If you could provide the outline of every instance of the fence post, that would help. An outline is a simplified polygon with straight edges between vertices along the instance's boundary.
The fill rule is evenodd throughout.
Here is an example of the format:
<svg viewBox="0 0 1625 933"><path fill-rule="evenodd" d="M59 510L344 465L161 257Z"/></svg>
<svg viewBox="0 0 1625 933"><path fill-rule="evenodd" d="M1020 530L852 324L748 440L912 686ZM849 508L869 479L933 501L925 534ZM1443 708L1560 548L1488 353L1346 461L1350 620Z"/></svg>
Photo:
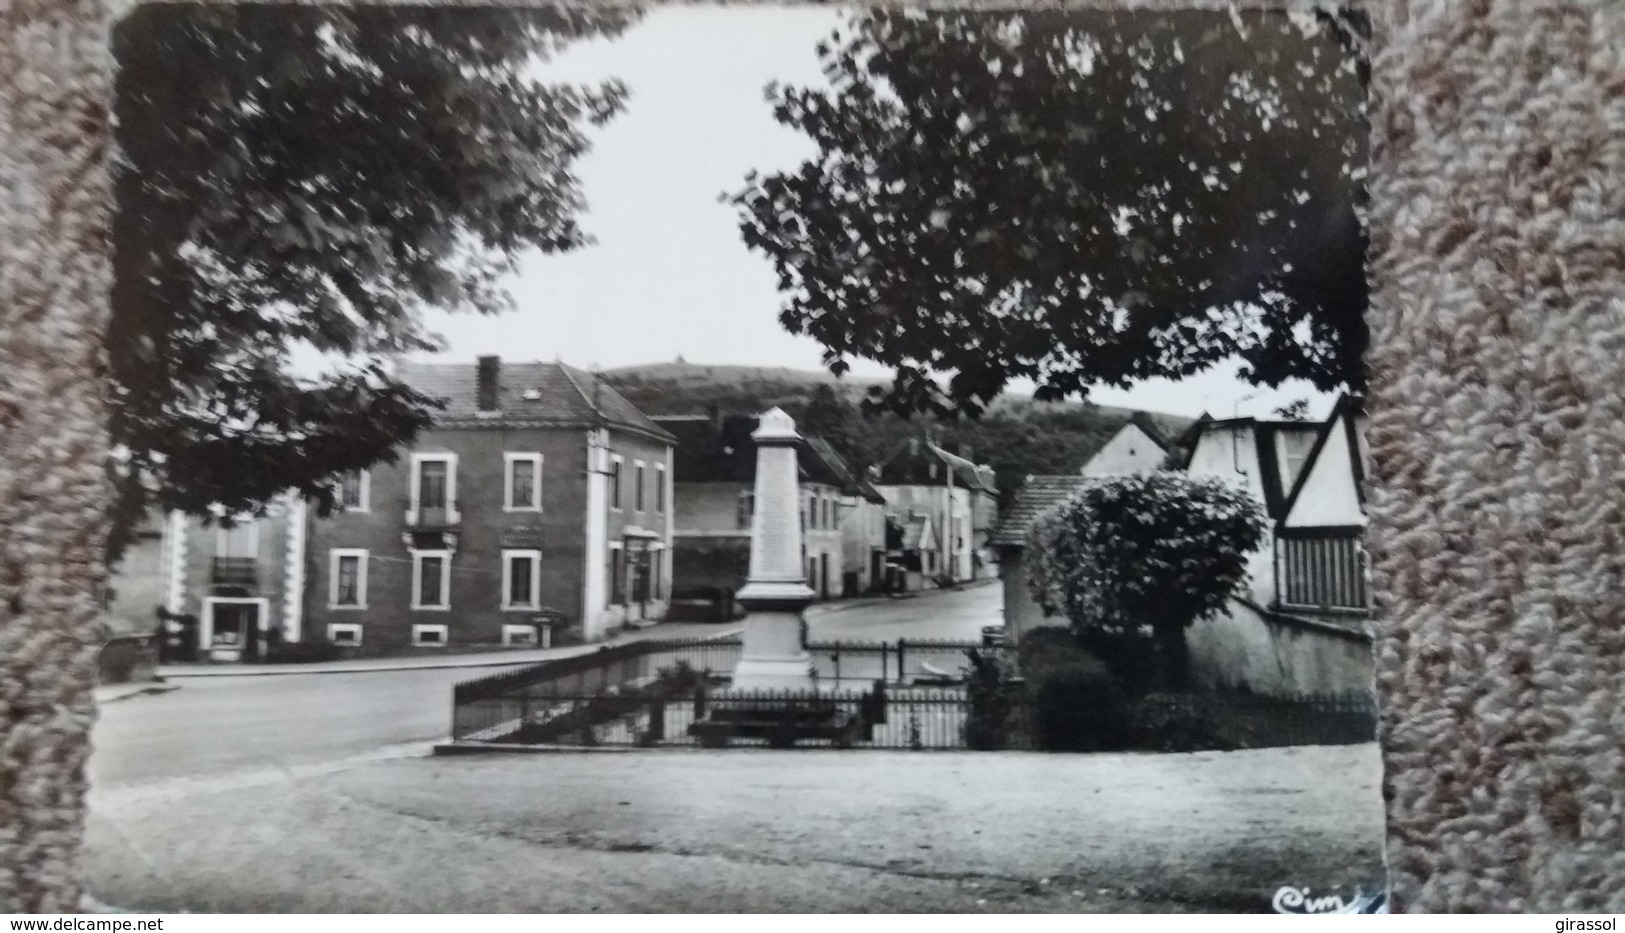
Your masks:
<svg viewBox="0 0 1625 933"><path fill-rule="evenodd" d="M834 644L834 650L833 657L836 688L839 689L841 685L840 662L840 642L837 640Z"/></svg>
<svg viewBox="0 0 1625 933"><path fill-rule="evenodd" d="M880 647L882 664L881 681L884 682L888 677L888 662L890 647L887 643L882 642Z"/></svg>
<svg viewBox="0 0 1625 933"><path fill-rule="evenodd" d="M897 645L898 681L902 683L906 682L905 651L905 640L899 637Z"/></svg>
<svg viewBox="0 0 1625 933"><path fill-rule="evenodd" d="M661 699L656 699L651 702L649 710L649 722L648 735L651 743L663 741L665 737L665 702Z"/></svg>

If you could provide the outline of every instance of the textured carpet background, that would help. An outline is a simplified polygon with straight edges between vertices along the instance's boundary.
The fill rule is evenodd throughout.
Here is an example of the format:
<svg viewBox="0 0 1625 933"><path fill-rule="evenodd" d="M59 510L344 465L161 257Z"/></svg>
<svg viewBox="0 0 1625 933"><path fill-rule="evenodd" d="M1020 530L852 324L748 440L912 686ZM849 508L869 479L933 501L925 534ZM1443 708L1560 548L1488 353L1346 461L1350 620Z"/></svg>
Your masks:
<svg viewBox="0 0 1625 933"><path fill-rule="evenodd" d="M1625 372L1625 5L1616 1L1398 0L1372 4L1373 257L1373 531L1382 631L1377 645L1393 887L1403 910L1625 910ZM97 610L105 440L99 355L107 289L107 7L92 0L8 0L0 10L0 231L0 718L0 910L57 911L81 904L79 862ZM1127 1L1089 6L1224 8L1222 4Z"/></svg>

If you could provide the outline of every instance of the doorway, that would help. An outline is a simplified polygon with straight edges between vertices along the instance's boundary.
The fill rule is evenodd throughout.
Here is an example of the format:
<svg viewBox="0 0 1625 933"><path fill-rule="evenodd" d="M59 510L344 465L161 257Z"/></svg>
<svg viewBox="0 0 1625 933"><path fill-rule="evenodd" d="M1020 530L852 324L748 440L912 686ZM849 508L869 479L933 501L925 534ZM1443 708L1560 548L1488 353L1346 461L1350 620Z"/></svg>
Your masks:
<svg viewBox="0 0 1625 933"><path fill-rule="evenodd" d="M256 661L260 659L265 620L268 614L268 601L262 598L235 598L213 597L205 601L203 620L199 630L200 648L203 653L217 660L228 661Z"/></svg>

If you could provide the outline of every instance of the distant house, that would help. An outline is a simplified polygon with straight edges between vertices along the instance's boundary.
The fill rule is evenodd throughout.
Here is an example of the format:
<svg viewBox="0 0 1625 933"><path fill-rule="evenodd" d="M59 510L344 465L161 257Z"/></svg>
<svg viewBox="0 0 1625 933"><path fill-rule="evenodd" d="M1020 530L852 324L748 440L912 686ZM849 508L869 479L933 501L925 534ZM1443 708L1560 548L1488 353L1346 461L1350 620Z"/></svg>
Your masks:
<svg viewBox="0 0 1625 933"><path fill-rule="evenodd" d="M998 491L991 470L928 441L913 437L895 448L891 454L874 468L873 483L887 501L889 516L905 529L917 518L928 518L934 547L920 551L920 566L904 568L926 582L944 577L958 583L974 579L986 572L989 559L988 541L997 512ZM911 561L904 553L891 556Z"/></svg>
<svg viewBox="0 0 1625 933"><path fill-rule="evenodd" d="M1146 419L1136 418L1124 424L1113 437L1085 463L1081 471L1086 476L1132 475L1156 470L1165 462L1170 444L1162 436L1159 430Z"/></svg>
<svg viewBox="0 0 1625 933"><path fill-rule="evenodd" d="M726 415L716 411L705 415L659 416L653 420L676 438L674 485L673 582L684 594L713 588L735 593L744 583L748 571L750 534L754 510L756 446L751 437L759 419L752 415ZM885 501L820 438L805 436L797 451L802 483L802 521L807 584L824 600L847 593L852 573L866 581L872 565L873 540L884 531L873 527L879 502Z"/></svg>
<svg viewBox="0 0 1625 933"><path fill-rule="evenodd" d="M1019 643L1022 633L1046 625L1067 625L1067 620L1046 614L1033 597L1027 581L1026 552L1028 539L1037 520L1047 512L1065 502L1089 479L1080 472L1075 474L1029 476L1002 517L990 540L998 555L999 573L1003 589L1004 638L1010 644Z"/></svg>
<svg viewBox="0 0 1625 933"><path fill-rule="evenodd" d="M1012 643L1018 643L1022 632L1040 626L1066 624L1065 620L1047 615L1032 596L1026 580L1025 549L1033 525L1041 515L1066 501L1091 477L1145 473L1159 469L1167 459L1167 444L1155 427L1137 418L1125 424L1084 465L1077 474L1029 476L992 535L991 543L998 555L1000 576L1004 590L1005 638Z"/></svg>

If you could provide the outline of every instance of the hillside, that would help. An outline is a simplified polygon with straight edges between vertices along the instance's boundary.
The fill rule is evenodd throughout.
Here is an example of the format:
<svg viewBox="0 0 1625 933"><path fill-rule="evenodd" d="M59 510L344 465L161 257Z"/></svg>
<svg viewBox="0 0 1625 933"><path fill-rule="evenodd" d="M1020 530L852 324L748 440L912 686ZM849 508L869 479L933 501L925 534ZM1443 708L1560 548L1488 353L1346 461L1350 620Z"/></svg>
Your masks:
<svg viewBox="0 0 1625 933"><path fill-rule="evenodd" d="M879 462L909 438L929 434L945 447L995 468L1002 497L1013 495L1028 474L1077 471L1137 411L1077 402L1043 403L1011 394L1002 395L979 419L944 421L923 417L907 420L895 415L864 416L857 404L876 380L839 379L826 372L769 367L717 366L678 362L606 370L602 377L646 413L656 415L705 413L714 405L723 412L756 413L778 405L809 430L823 436L857 465ZM1191 419L1157 413L1143 415L1167 437L1175 437L1191 424Z"/></svg>

